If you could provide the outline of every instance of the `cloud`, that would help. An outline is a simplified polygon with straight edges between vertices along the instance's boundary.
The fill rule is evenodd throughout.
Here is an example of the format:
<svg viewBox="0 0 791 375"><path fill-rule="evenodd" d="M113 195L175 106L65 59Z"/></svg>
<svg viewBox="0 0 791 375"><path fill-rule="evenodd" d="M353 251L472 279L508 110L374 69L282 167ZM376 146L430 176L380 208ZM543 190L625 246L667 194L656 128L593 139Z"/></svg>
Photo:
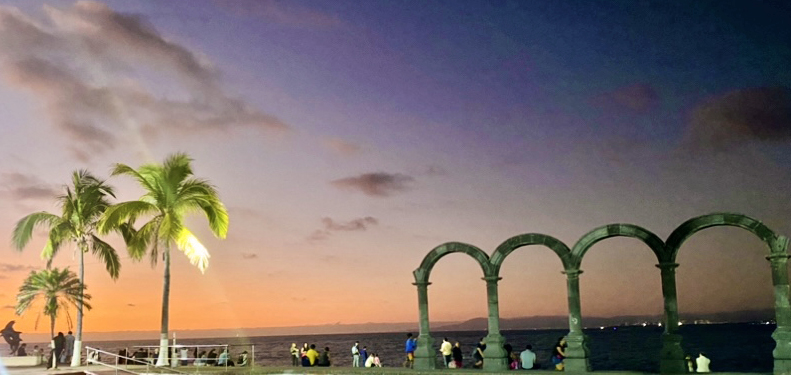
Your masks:
<svg viewBox="0 0 791 375"><path fill-rule="evenodd" d="M362 147L359 145L350 142L335 138L325 140L324 145L334 152L340 155L345 156L352 156L358 154L362 152Z"/></svg>
<svg viewBox="0 0 791 375"><path fill-rule="evenodd" d="M339 223L328 217L321 218L326 230L331 231L362 231L366 230L369 225L378 225L378 220L369 216L367 217L354 219L345 223Z"/></svg>
<svg viewBox="0 0 791 375"><path fill-rule="evenodd" d="M7 195L16 200L35 199L53 199L61 194L55 187L42 181L35 176L18 173L2 173L0 175L2 182L0 186Z"/></svg>
<svg viewBox="0 0 791 375"><path fill-rule="evenodd" d="M126 305L129 307L135 307L136 305L137 304L129 303Z"/></svg>
<svg viewBox="0 0 791 375"><path fill-rule="evenodd" d="M289 127L274 116L262 112L240 99L231 97L223 91L218 71L206 58L182 45L167 39L141 16L118 13L101 3L90 1L79 1L66 8L44 7L45 22L38 22L15 8L0 6L0 74L10 84L30 92L40 99L53 125L75 144L73 151L78 158L87 159L112 149L129 137L123 131L138 132L145 137L158 137L163 130L184 133L224 130L245 126L269 130L286 131Z"/></svg>
<svg viewBox="0 0 791 375"><path fill-rule="evenodd" d="M15 309L15 306L11 305L5 305L4 304L3 309Z"/></svg>
<svg viewBox="0 0 791 375"><path fill-rule="evenodd" d="M345 222L338 222L331 218L325 217L321 219L324 228L316 230L310 235L307 237L308 241L322 241L328 239L332 234L332 232L342 231L346 232L351 231L366 231L369 226L378 225L379 221L373 217L368 216L366 217L358 218Z"/></svg>
<svg viewBox="0 0 791 375"><path fill-rule="evenodd" d="M241 254L243 259L247 259L247 260L251 259L255 259L258 258L258 254L246 252L245 252Z"/></svg>
<svg viewBox="0 0 791 375"><path fill-rule="evenodd" d="M306 27L320 27L324 28L342 26L343 22L337 17L333 15L298 5L294 2L270 0L214 0L221 7L238 15L250 17L251 16L260 17L272 22L290 26Z"/></svg>
<svg viewBox="0 0 791 375"><path fill-rule="evenodd" d="M392 174L381 172L375 173L367 173L354 177L349 177L331 181L331 184L339 188L359 191L367 195L377 197L386 197L396 193L406 191L410 189L410 184L414 182L414 178L410 176L398 173Z"/></svg>
<svg viewBox="0 0 791 375"><path fill-rule="evenodd" d="M661 102L661 98L653 86L643 83L635 84L621 87L609 92L604 93L594 97L592 101L596 105L606 109L619 108L626 109L638 113L646 113L653 109Z"/></svg>
<svg viewBox="0 0 791 375"><path fill-rule="evenodd" d="M317 230L307 237L308 242L309 241L322 241L328 239L331 234L329 231L325 230Z"/></svg>
<svg viewBox="0 0 791 375"><path fill-rule="evenodd" d="M751 141L791 141L791 88L785 87L762 87L735 90L706 100L694 108L688 126L687 141L693 146L712 149L724 149Z"/></svg>
<svg viewBox="0 0 791 375"><path fill-rule="evenodd" d="M36 270L36 267L30 266L31 265L12 264L4 263L0 263L0 273L12 272L27 271Z"/></svg>

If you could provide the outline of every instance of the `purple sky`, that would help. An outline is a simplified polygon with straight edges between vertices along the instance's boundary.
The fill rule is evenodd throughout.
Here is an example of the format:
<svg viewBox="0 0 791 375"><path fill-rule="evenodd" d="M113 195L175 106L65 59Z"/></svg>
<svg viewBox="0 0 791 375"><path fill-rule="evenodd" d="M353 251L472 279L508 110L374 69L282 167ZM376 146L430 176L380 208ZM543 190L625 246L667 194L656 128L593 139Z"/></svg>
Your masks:
<svg viewBox="0 0 791 375"><path fill-rule="evenodd" d="M417 321L416 295L411 274L428 251L447 240L471 243L490 253L501 242L516 234L541 231L571 244L593 227L618 222L640 224L664 238L685 219L712 212L733 211L752 215L783 235L791 233L789 179L791 175L791 33L786 24L788 2L646 1L638 2L286 1L226 1L156 2L133 1L85 2L5 1L0 10L0 101L3 118L0 145L0 226L10 238L14 223L29 212L56 209L53 198L75 169L86 168L105 178L115 161L137 166L181 150L195 157L194 172L216 184L232 216L228 240L212 239L203 218L189 221L213 256L205 276L180 256L174 261L172 329L303 325L307 324ZM745 230L715 227L696 235L680 250L679 301L680 313L769 308L773 299L765 247ZM614 239L597 244L583 262L582 315L662 314L659 274L652 253L636 240ZM115 284L93 259L86 277L96 306L86 319L86 330L158 329L162 269L131 262L125 254L120 278ZM503 268L500 299L502 317L566 314L565 281L559 260L548 249L533 247L513 253ZM486 315L485 285L474 261L455 253L440 262L432 274L430 305L432 320L458 320ZM0 319L11 320L15 291L31 267L40 267L41 234L22 254L0 244ZM142 192L127 178L111 178L121 200L136 199ZM55 266L77 266L70 250L56 258ZM33 314L18 319L17 329L33 331ZM122 328L114 320L120 313L127 318Z"/></svg>

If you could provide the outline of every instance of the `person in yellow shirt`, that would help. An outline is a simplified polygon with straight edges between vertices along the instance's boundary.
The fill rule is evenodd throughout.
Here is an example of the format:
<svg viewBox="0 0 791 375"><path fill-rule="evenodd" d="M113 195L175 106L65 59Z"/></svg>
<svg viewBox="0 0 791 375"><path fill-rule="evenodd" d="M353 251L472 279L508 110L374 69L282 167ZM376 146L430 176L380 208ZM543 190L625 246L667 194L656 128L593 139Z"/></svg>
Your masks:
<svg viewBox="0 0 791 375"><path fill-rule="evenodd" d="M308 358L310 366L316 366L317 360L319 356L319 353L314 349L316 348L315 344L311 344L309 349L306 354L307 359Z"/></svg>

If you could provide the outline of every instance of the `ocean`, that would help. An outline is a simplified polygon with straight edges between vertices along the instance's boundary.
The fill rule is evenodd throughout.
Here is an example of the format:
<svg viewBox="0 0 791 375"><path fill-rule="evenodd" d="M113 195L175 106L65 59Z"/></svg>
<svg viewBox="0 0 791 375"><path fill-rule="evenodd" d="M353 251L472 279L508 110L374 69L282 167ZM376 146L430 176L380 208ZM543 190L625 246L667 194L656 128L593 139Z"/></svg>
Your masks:
<svg viewBox="0 0 791 375"><path fill-rule="evenodd" d="M331 347L333 366L351 366L350 349L355 341L367 347L368 353L378 353L384 366L401 366L404 359L403 350L406 332L393 333L345 334L301 336L278 336L189 339L178 340L178 344L194 345L209 344L230 344L233 359L243 350L251 351L251 345L255 345L255 364L266 366L291 366L289 349L292 342L300 346L304 343L315 344L317 348ZM771 337L775 325L739 324L684 325L679 328L684 338L682 345L686 352L695 356L702 351L711 359L711 370L717 372L771 372L773 365L772 351L775 343ZM658 372L662 328L655 326L625 326L584 330L589 339L590 361L593 370ZM568 330L513 330L501 332L516 351L522 351L526 344L532 345L543 367L550 366L549 357L552 346L558 338L566 334ZM482 331L461 331L457 332L432 332L437 350L444 336L452 342L460 342L465 356L464 365L471 363L471 354L480 338L487 333ZM85 345L116 353L122 348L138 345L157 345L156 340L144 341L86 341ZM439 354L436 360L441 361Z"/></svg>

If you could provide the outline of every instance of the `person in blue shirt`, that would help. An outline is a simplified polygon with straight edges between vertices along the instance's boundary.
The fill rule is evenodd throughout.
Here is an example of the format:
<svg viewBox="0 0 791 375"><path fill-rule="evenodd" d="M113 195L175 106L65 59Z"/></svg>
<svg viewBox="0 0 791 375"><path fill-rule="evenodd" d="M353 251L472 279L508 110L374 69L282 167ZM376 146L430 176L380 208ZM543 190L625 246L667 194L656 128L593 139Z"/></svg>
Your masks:
<svg viewBox="0 0 791 375"><path fill-rule="evenodd" d="M407 339L405 345L405 350L407 357L406 361L404 363L404 367L413 368L414 362L414 353L416 349L417 345L416 339L413 337L412 333L407 333Z"/></svg>

